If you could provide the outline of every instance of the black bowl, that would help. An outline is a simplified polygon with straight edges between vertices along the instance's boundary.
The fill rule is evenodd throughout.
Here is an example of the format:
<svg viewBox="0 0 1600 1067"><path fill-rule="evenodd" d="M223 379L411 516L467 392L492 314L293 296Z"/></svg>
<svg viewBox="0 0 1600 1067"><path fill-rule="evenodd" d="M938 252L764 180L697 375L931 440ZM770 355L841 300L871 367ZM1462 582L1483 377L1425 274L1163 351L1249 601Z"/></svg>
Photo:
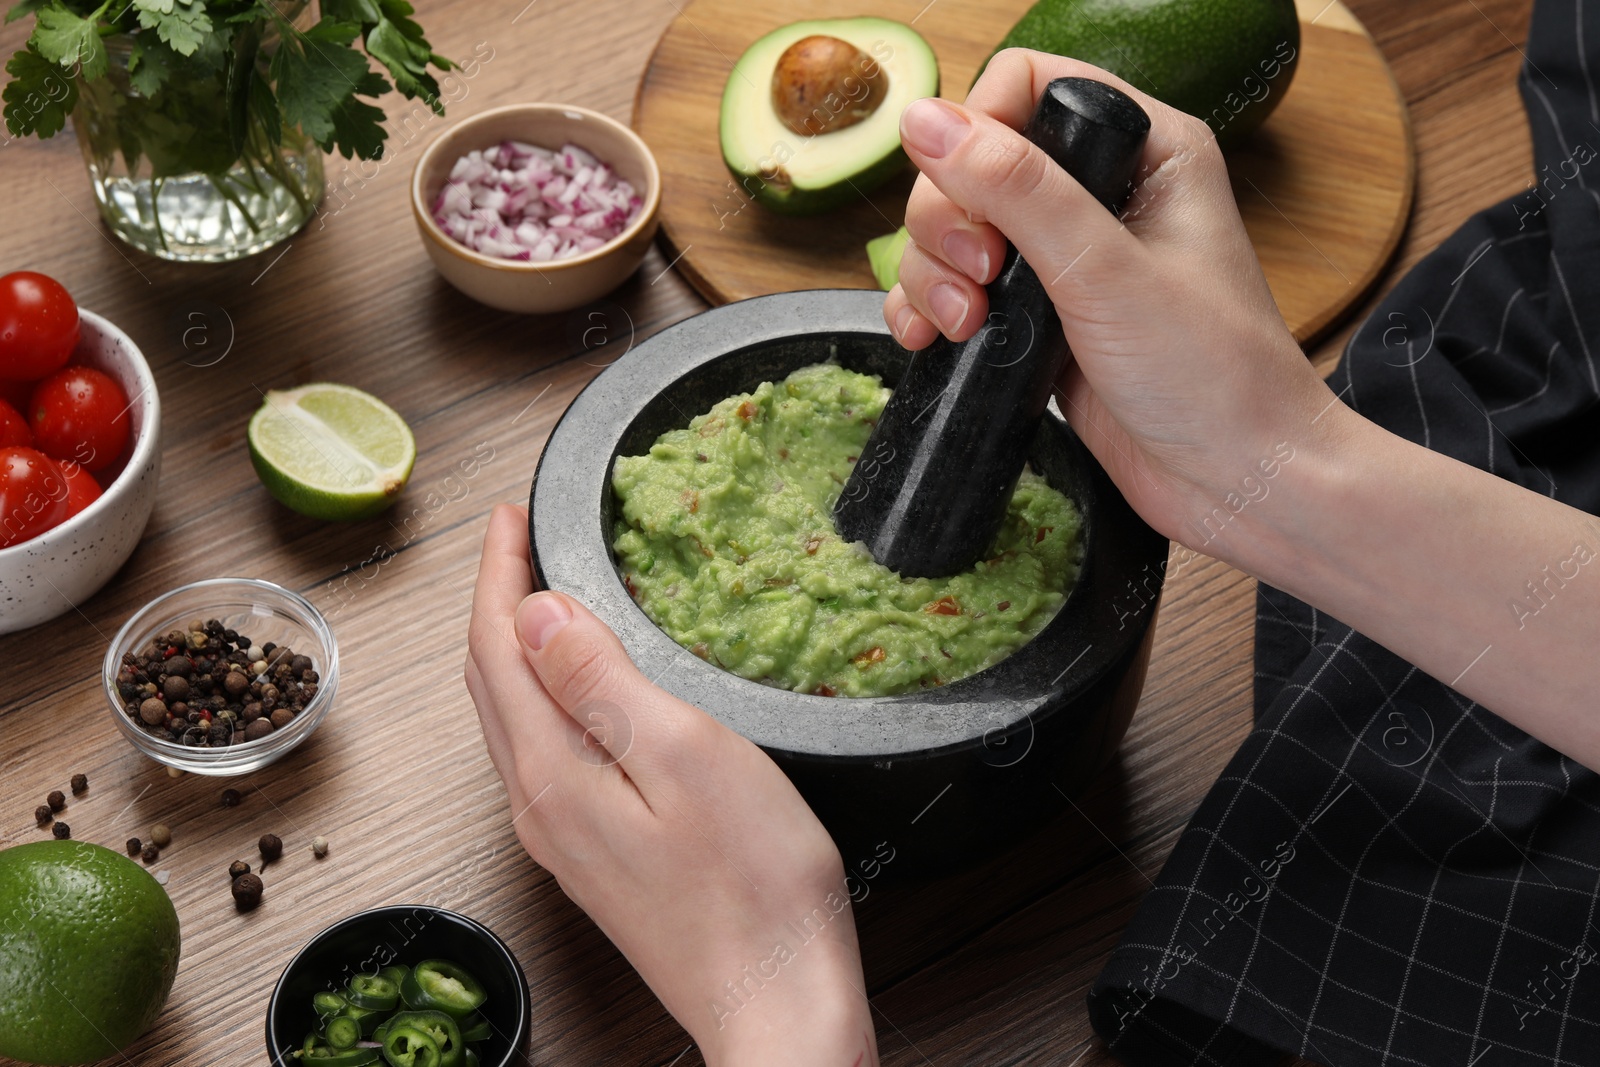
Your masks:
<svg viewBox="0 0 1600 1067"><path fill-rule="evenodd" d="M1142 687L1169 545L1138 517L1064 420L1047 416L1032 446L1032 466L1077 503L1085 518L1085 563L1060 613L1027 645L977 675L935 689L882 698L829 698L781 690L743 679L701 660L671 640L636 606L619 577L610 547L615 502L608 478L615 457L645 453L656 438L721 400L810 364L831 360L894 385L910 358L882 324L882 294L854 289L774 294L716 308L660 332L607 367L574 399L546 443L530 495L530 541L538 584L576 596L617 632L642 673L762 746L786 772L833 835L852 873L934 874L991 855L1054 813L1110 759L1130 720Z"/></svg>
<svg viewBox="0 0 1600 1067"><path fill-rule="evenodd" d="M317 1022L310 1002L317 991L341 988L351 976L394 964L411 965L426 959L449 959L468 969L484 986L488 997L481 1011L491 1025L491 1035L479 1048L482 1067L505 1067L524 1062L531 1021L530 992L526 978L509 947L489 929L458 913L424 905L401 905L372 909L342 919L313 937L286 966L269 1000L265 1032L271 1067L299 1067L301 1061L293 1055Z"/></svg>

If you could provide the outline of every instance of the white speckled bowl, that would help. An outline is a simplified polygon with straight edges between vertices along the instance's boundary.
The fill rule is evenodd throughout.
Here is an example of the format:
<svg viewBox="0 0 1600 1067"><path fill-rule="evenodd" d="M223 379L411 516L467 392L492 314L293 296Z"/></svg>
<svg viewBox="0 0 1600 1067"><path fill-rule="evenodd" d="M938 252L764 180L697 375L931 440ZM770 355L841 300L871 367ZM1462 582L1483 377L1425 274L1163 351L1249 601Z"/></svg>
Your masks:
<svg viewBox="0 0 1600 1067"><path fill-rule="evenodd" d="M97 475L103 482L109 473L115 475L98 500L78 514L34 539L0 550L0 634L23 630L70 611L100 589L128 559L141 537L155 504L160 464L160 407L154 376L137 346L119 329L94 312L80 309L81 337L71 362L96 368L116 379L129 397L132 446L126 461Z"/></svg>

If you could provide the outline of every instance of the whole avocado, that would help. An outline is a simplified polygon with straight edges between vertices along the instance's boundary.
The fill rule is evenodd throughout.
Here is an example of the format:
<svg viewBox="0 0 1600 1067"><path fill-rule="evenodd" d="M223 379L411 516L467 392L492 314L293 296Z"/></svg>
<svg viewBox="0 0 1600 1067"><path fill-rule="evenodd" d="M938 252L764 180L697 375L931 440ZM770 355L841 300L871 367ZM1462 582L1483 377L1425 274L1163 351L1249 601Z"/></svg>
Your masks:
<svg viewBox="0 0 1600 1067"><path fill-rule="evenodd" d="M1300 52L1300 30L1294 0L1039 0L1014 26L997 48L1021 47L1077 58L1105 69L1166 104L1205 120L1224 149L1238 145L1267 118L1289 87Z"/></svg>

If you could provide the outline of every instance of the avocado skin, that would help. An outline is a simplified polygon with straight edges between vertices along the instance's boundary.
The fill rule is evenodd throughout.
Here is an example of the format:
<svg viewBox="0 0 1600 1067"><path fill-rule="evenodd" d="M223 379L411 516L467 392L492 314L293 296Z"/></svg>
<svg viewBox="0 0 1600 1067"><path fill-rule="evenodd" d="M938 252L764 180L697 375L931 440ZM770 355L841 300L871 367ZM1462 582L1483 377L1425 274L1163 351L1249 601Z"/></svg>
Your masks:
<svg viewBox="0 0 1600 1067"><path fill-rule="evenodd" d="M763 180L759 175L745 174L730 169L736 182L753 201L780 215L805 216L829 212L862 200L864 195L900 173L910 162L902 147L898 147L882 159L849 179L824 188L783 191L778 186Z"/></svg>
<svg viewBox="0 0 1600 1067"><path fill-rule="evenodd" d="M1266 119L1288 89L1300 54L1300 25L1293 0L1040 0L1015 24L996 50L1020 47L1076 58L1105 69L1162 102L1205 120L1224 149L1238 146Z"/></svg>

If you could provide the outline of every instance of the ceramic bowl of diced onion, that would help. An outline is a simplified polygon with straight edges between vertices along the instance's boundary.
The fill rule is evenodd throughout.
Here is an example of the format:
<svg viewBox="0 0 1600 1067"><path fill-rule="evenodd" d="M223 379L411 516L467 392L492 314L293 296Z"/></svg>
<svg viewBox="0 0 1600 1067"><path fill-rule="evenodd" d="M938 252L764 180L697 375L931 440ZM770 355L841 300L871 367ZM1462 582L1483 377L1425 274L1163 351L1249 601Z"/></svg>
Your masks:
<svg viewBox="0 0 1600 1067"><path fill-rule="evenodd" d="M645 142L627 126L599 112L572 105L535 103L499 107L461 120L427 147L417 162L412 179L412 207L427 254L446 281L470 298L503 311L546 313L573 309L594 301L621 285L639 266L656 232L661 191L660 169Z"/></svg>

